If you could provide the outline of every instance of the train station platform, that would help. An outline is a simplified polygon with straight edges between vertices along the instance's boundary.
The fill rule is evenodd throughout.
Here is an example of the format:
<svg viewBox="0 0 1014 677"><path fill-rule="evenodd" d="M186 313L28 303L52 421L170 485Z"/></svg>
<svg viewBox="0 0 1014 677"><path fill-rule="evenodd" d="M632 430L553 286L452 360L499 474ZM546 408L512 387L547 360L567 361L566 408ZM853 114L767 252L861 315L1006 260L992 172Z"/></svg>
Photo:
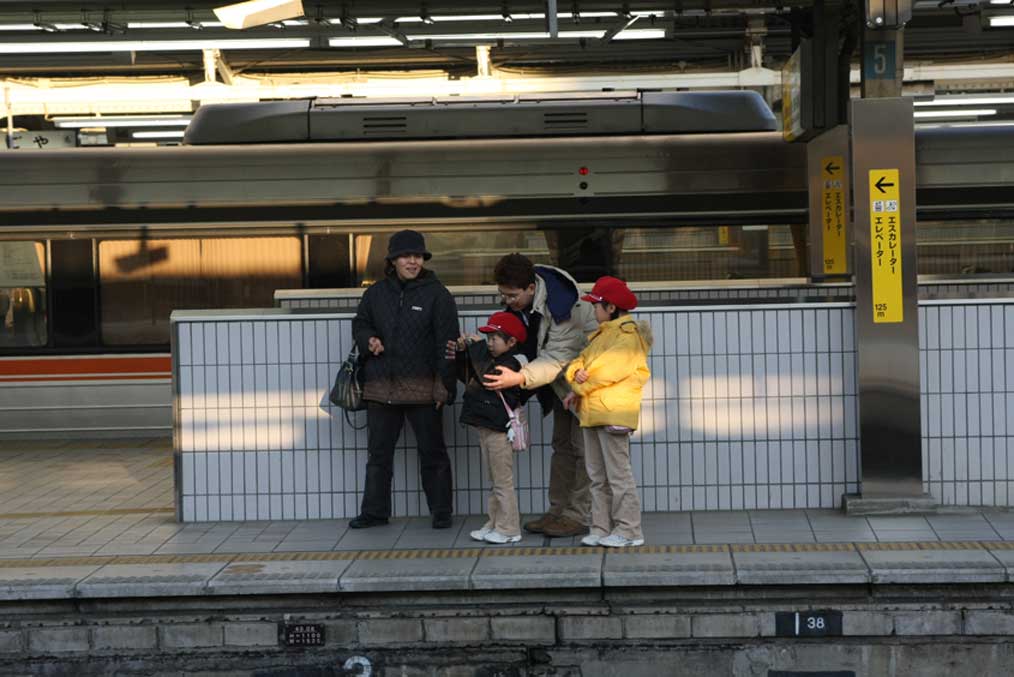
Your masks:
<svg viewBox="0 0 1014 677"><path fill-rule="evenodd" d="M646 546L621 550L582 547L574 541L531 536L514 546L479 545L467 536L485 518L458 514L453 529L434 531L425 517L396 518L386 527L349 531L346 520L178 523L174 516L171 451L169 440L4 441L0 465L0 674L163 674L216 674L228 658L229 674L296 674L271 665L334 666L357 657L369 661L380 675L393 674L406 650L428 667L417 675L483 674L483 666L523 666L511 675L539 674L538 665L583 665L567 675L597 675L586 652L644 650L627 668L630 675L660 674L648 657L696 656L710 673L688 671L665 674L755 674L734 669L746 654L775 669L812 665L813 638L786 638L778 613L820 610L832 631L821 665L847 666L855 675L939 673L879 671L880 659L911 666L962 646L975 665L1007 669L1012 659L988 641L1014 634L1014 513L1001 508L958 508L926 516L858 517L827 509L665 513L644 514ZM292 627L321 631L320 646L292 647L287 634Z"/></svg>

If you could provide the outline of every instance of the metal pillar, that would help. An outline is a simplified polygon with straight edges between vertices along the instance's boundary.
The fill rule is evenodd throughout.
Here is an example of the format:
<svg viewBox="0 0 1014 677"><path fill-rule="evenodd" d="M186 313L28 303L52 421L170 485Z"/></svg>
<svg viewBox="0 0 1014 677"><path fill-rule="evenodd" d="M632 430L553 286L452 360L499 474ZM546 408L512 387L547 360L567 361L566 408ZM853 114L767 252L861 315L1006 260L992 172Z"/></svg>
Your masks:
<svg viewBox="0 0 1014 677"><path fill-rule="evenodd" d="M845 510L858 513L907 512L931 509L934 500L923 492L921 434L916 238L914 118L912 100L900 97L903 78L902 28L911 16L911 0L866 0L863 38L862 99L850 101L850 131L853 197L853 265L856 297L855 328L857 352L862 498L846 497Z"/></svg>
<svg viewBox="0 0 1014 677"><path fill-rule="evenodd" d="M850 271L849 258L851 231L849 223L850 188L849 155L849 128L845 125L840 125L825 132L807 143L808 188L809 196L809 268L811 280L847 275Z"/></svg>
<svg viewBox="0 0 1014 677"><path fill-rule="evenodd" d="M858 392L860 423L862 499L922 499L924 508L929 503L923 491L922 476L915 213L915 166L913 108L910 98L852 100L850 107L854 209L855 332L858 357Z"/></svg>

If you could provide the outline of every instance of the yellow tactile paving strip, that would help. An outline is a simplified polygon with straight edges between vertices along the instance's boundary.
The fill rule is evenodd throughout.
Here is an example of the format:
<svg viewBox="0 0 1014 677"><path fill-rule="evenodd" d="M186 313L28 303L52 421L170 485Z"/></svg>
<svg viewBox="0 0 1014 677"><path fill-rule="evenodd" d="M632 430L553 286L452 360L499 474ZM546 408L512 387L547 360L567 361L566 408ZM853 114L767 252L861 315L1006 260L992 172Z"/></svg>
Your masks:
<svg viewBox="0 0 1014 677"><path fill-rule="evenodd" d="M99 556L27 559L0 559L0 568L33 568L69 566L137 565L290 561L384 560L427 559L456 559L474 557L516 557L599 555L603 549L588 547L513 547L501 549L477 549L385 550L206 554ZM949 550L1014 550L1014 542L971 541L941 542L922 542L908 542L852 543L668 545L644 546L605 551L610 555L629 554L676 554L729 552L736 553L806 553L823 552Z"/></svg>
<svg viewBox="0 0 1014 677"><path fill-rule="evenodd" d="M0 513L0 520L8 520L46 518L77 517L82 516L111 516L137 514L172 514L176 510L171 507L157 507L155 508L123 508L115 509L43 512Z"/></svg>

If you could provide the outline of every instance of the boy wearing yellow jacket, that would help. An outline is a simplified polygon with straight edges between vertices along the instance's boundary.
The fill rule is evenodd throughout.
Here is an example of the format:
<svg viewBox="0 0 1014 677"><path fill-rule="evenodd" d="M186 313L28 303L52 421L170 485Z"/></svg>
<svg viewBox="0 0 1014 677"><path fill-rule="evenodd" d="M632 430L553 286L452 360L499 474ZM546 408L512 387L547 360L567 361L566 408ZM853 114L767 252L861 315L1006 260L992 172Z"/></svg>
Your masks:
<svg viewBox="0 0 1014 677"><path fill-rule="evenodd" d="M599 327L589 338L589 344L567 368L566 377L573 391L563 403L575 410L583 431L587 470L591 480L592 522L589 534L582 539L584 545L614 547L643 545L640 504L630 462L629 437L638 424L643 386L650 376L646 358L653 340L648 322L635 322L628 313L638 305L636 297L622 280L605 275L596 282L591 293L581 299L593 303Z"/></svg>

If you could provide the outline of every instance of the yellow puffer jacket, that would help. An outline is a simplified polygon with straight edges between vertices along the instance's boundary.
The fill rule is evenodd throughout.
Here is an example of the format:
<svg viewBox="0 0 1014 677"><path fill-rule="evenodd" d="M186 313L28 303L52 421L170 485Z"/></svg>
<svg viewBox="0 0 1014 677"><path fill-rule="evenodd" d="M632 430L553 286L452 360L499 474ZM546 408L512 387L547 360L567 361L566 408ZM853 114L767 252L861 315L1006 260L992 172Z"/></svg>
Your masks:
<svg viewBox="0 0 1014 677"><path fill-rule="evenodd" d="M648 381L650 374L647 364L647 356L653 340L650 325L644 321L637 322L628 315L604 323L589 337L590 343L568 367L565 378L579 398L576 412L582 427L613 425L624 426L634 429L638 426L643 385ZM574 382L574 373L584 368L590 376L584 384Z"/></svg>

